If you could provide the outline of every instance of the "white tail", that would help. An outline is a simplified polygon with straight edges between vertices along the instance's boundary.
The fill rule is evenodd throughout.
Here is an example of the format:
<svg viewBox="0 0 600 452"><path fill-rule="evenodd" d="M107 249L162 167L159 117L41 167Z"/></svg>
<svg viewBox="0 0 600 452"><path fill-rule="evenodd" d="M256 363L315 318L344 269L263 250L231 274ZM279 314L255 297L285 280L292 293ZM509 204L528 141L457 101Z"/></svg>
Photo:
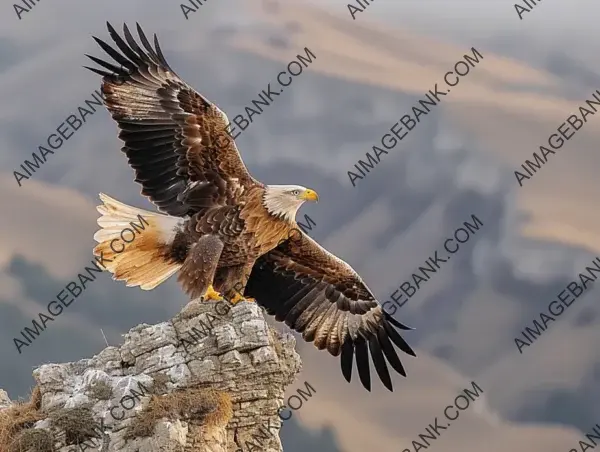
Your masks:
<svg viewBox="0 0 600 452"><path fill-rule="evenodd" d="M113 274L113 279L126 281L126 286L139 286L144 290L151 290L163 282L179 270L181 264L171 260L166 252L176 233L177 228L184 220L179 218L139 209L122 203L100 192L100 199L104 204L96 207L101 216L97 221L101 229L95 233L94 238L98 243L94 250L94 256L102 256L99 260L105 268Z"/></svg>

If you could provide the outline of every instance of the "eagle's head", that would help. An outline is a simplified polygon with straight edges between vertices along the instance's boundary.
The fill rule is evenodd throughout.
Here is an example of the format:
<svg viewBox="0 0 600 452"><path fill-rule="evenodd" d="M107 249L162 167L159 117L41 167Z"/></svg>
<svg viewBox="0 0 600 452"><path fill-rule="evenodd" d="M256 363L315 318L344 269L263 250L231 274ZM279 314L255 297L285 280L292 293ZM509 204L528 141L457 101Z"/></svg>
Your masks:
<svg viewBox="0 0 600 452"><path fill-rule="evenodd" d="M307 201L318 201L318 195L314 190L298 185L267 185L263 199L264 206L270 214L288 221L294 222L297 211L302 204Z"/></svg>

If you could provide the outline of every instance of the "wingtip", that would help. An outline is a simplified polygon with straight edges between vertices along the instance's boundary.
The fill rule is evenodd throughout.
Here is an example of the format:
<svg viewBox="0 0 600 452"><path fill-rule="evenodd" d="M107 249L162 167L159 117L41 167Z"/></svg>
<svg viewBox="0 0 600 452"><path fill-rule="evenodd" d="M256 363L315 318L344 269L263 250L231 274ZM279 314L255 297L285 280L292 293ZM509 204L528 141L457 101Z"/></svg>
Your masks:
<svg viewBox="0 0 600 452"><path fill-rule="evenodd" d="M341 369L343 375L347 382L350 383L352 379L352 372L354 353L354 349L351 340L347 339L344 343L341 348L341 355L340 359Z"/></svg>
<svg viewBox="0 0 600 452"><path fill-rule="evenodd" d="M109 33L110 34L116 33L115 29L112 24L108 21L106 21L106 26Z"/></svg>
<svg viewBox="0 0 600 452"><path fill-rule="evenodd" d="M82 66L85 68L103 77L109 77L111 74L107 72L99 70L98 69L87 66Z"/></svg>
<svg viewBox="0 0 600 452"><path fill-rule="evenodd" d="M360 337L354 341L354 348L356 356L356 365L358 372L359 378L364 387L369 391L371 390L371 379L369 358L369 354L367 342L364 338Z"/></svg>
<svg viewBox="0 0 600 452"><path fill-rule="evenodd" d="M390 314L385 311L383 311L385 314L385 318L392 324L398 328L404 330L408 331L415 330L416 328L408 326L404 324L393 318L391 314Z"/></svg>
<svg viewBox="0 0 600 452"><path fill-rule="evenodd" d="M102 192L101 191L98 195L100 200L104 203L108 201L112 201L112 198L104 193Z"/></svg>

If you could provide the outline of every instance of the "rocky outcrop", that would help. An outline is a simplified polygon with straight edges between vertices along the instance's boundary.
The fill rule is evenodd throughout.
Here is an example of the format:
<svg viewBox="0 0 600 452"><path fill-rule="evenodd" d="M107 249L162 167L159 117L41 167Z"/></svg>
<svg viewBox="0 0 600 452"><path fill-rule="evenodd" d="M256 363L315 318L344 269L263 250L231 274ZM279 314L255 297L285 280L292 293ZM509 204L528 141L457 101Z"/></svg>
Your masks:
<svg viewBox="0 0 600 452"><path fill-rule="evenodd" d="M285 388L291 383L302 365L294 349L295 341L291 335L279 333L269 327L256 303L241 302L232 307L226 302L210 302L192 301L171 321L155 325L142 324L129 331L121 347L108 347L92 358L65 364L44 364L33 372L37 385L28 403L12 404L4 392L0 390L0 452L74 452L80 450L104 452L247 452L247 443L260 444L260 449L269 452L280 451L278 407L282 406Z"/></svg>

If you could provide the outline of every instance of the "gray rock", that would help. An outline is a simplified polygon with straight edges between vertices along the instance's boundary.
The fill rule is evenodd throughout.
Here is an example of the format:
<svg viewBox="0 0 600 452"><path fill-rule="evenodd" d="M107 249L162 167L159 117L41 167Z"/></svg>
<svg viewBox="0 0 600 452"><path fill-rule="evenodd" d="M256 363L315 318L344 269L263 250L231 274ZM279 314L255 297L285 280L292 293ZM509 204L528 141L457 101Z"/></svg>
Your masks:
<svg viewBox="0 0 600 452"><path fill-rule="evenodd" d="M57 452L72 452L80 450L103 452L190 452L195 451L218 452L237 452L255 448L260 437L259 449L266 452L280 452L282 448L278 435L280 424L276 409L283 404L284 391L302 367L293 336L276 332L268 326L259 307L255 303L241 302L227 310L213 302L192 301L170 321L154 325L140 324L125 335L122 347L108 347L92 358L72 363L41 365L33 373L41 394L40 419L24 435L43 431L53 435ZM94 434L78 447L67 443L73 443L75 423L80 429L91 428ZM12 405L6 393L0 389L0 411ZM158 411L160 406L168 406L170 414Z"/></svg>
<svg viewBox="0 0 600 452"><path fill-rule="evenodd" d="M11 406L12 402L9 397L5 390L0 389L0 409L5 408Z"/></svg>

